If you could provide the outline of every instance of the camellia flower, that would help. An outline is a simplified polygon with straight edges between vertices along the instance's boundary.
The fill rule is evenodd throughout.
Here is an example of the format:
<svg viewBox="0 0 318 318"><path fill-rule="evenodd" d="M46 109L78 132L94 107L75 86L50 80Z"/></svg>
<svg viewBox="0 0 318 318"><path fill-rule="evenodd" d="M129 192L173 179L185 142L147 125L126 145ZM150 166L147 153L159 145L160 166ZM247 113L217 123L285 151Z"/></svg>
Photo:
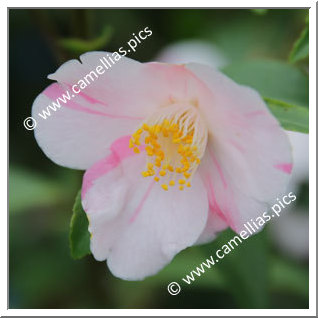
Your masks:
<svg viewBox="0 0 318 318"><path fill-rule="evenodd" d="M141 63L122 56L119 61L101 75L48 118L38 123L35 132L36 139L45 154L57 164L76 169L85 169L82 188L82 205L88 216L92 253L98 261L106 260L109 268L113 274L123 279L138 280L155 273L169 263L176 254L189 246L212 241L218 232L229 226L238 233L243 229L244 223L261 215L283 191L292 168L290 147L286 135L275 118L271 115L259 94L251 88L239 85L213 68L199 64L173 65L157 63ZM81 63L74 59L64 64L49 78L57 81L42 92L34 101L32 114L36 115L98 66L107 52L91 52L80 56Z"/></svg>

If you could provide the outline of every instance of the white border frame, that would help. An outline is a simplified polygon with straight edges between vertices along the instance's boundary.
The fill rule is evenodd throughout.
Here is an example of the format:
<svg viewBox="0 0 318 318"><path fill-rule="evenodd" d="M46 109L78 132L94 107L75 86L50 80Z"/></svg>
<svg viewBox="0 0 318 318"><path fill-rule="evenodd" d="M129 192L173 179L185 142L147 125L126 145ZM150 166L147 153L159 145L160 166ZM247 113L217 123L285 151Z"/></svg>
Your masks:
<svg viewBox="0 0 318 318"><path fill-rule="evenodd" d="M118 316L122 315L137 316L157 316L161 315L204 316L210 315L219 316L316 316L316 187L316 9L316 1L292 1L273 0L263 1L253 0L236 2L232 1L207 1L197 0L186 5L182 0L163 0L149 3L148 1L118 1L112 6L107 2L100 0L89 0L90 7L102 8L106 5L110 7L133 7L139 8L162 7L193 7L234 8L238 4L240 9L252 7L267 8L309 8L309 20L310 30L309 34L310 52L309 70L310 86L310 117L309 154L310 158L309 163L310 174L309 183L309 213L310 217L309 234L309 273L310 277L309 296L309 309L207 309L7 309L8 292L7 285L8 262L2 261L0 272L1 277L0 296L0 312L1 316L77 316ZM19 0L7 1L1 8L1 33L2 43L8 43L7 35L8 31L8 8L23 7L28 4L27 8L36 7L86 7L87 3L73 0L63 0L47 1L31 0L27 2ZM2 149L8 149L8 111L5 107L8 101L8 84L6 70L8 71L7 58L8 48L1 50L2 76L1 97L7 97L2 106L1 111L2 122L0 138ZM8 221L6 212L8 207L7 196L7 181L2 177L1 184L2 193L1 208L1 228L0 237L2 255L8 255ZM2 176L8 173L8 163L2 154L1 158Z"/></svg>

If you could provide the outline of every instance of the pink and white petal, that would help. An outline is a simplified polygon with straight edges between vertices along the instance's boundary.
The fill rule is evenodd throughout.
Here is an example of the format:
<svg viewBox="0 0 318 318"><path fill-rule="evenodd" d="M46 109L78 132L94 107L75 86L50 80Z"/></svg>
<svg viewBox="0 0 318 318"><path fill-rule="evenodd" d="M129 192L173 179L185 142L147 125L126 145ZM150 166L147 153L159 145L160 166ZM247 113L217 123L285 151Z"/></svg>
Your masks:
<svg viewBox="0 0 318 318"><path fill-rule="evenodd" d="M48 157L58 164L72 168L85 169L105 156L109 144L121 135L132 134L143 119L153 113L156 108L171 102L171 98L185 99L187 91L188 72L181 66L168 65L156 63L149 63L143 64L122 56L119 61L113 65L97 78L92 74L97 74L96 68L106 62L103 57L108 57L112 53L102 52L89 52L80 57L82 64L77 60L72 60L65 63L53 74L48 77L59 82L52 84L39 95L33 105L32 112L33 118L39 118L35 133L37 141ZM72 87L85 77L91 82L78 95L72 91ZM40 118L40 113L43 117L43 110L52 114L45 120ZM80 89L77 85L76 90Z"/></svg>
<svg viewBox="0 0 318 318"><path fill-rule="evenodd" d="M128 116L122 117L112 116L94 109L91 105L89 101L77 95L77 101L71 100L56 111L50 110L51 116L37 121L37 125L34 132L37 142L47 156L56 163L63 166L76 169L86 169L96 162L104 157L108 153L108 148L113 141L123 135L131 134L140 123L140 119ZM52 95L57 95L63 90L60 84L52 84L43 93L38 96L34 102L32 110L32 116L37 119L39 114L48 105L53 101Z"/></svg>
<svg viewBox="0 0 318 318"><path fill-rule="evenodd" d="M141 63L123 56L113 65L110 61L111 66L106 70L103 65L112 58L112 53L106 52L89 52L80 56L81 63L77 60L72 60L65 63L53 74L48 77L67 87L71 88L74 84L78 85L79 80L86 78L90 83L79 95L93 102L93 109L103 110L109 114L120 116L125 115L129 115L135 117L144 117L148 116L158 107L167 102L171 92L176 91L176 87L179 82L175 82L171 77L170 83L166 83L165 79L174 73L175 66L170 66L163 69L168 75L160 78L161 71L157 67L153 65L158 63ZM96 70L98 66L103 67L105 71L103 74L99 75Z"/></svg>
<svg viewBox="0 0 318 318"><path fill-rule="evenodd" d="M143 98L143 86L146 82L144 80L143 64L128 58L122 57L114 64L110 63L111 53L107 52L89 52L80 56L80 61L76 60L71 60L63 64L55 73L48 76L50 79L55 80L66 87L72 88L73 85L77 85L76 90L86 85L79 95L80 95L93 102L93 107L104 108L104 111L113 115L129 115L135 117L141 117L145 115L145 110L151 107L146 99ZM103 71L96 72L99 65Z"/></svg>
<svg viewBox="0 0 318 318"><path fill-rule="evenodd" d="M207 220L208 204L205 190L200 178L193 179L193 188L188 191L181 191L176 188L170 189L167 193L155 184L147 194L147 189L143 190L144 195L139 199L138 204L144 202L136 218L132 215L131 223L125 230L120 238L114 246L107 260L108 265L113 274L119 277L130 280L137 280L156 273L171 261L175 255L185 248L194 245L204 228ZM134 207L138 207L136 201Z"/></svg>
<svg viewBox="0 0 318 318"><path fill-rule="evenodd" d="M208 125L210 134L204 161L200 168L208 185L210 198L219 214L224 216L232 229L239 231L245 222L262 214L272 202L284 192L290 175L292 166L291 149L287 136L277 121L269 111L262 99L256 91L248 87L239 85L212 68L194 64L190 64L186 67L193 73L198 83L197 88L200 92L199 108Z"/></svg>
<svg viewBox="0 0 318 318"><path fill-rule="evenodd" d="M224 175L220 176L220 170L211 164L208 158L204 158L198 172L201 176L207 190L210 209L218 216L221 231L225 223L237 233L244 229L244 224L252 218L255 220L257 217L261 216L264 211L268 210L269 202L261 201L254 197L246 195L241 189L234 186L227 180L228 176ZM213 227L210 234L213 238L215 231ZM206 232L210 232L207 226ZM226 185L224 182L225 179Z"/></svg>
<svg viewBox="0 0 318 318"><path fill-rule="evenodd" d="M182 65L178 65L162 63L152 62L145 64L148 73L153 75L155 80L152 83L156 84L151 86L148 90L151 97L156 100L159 105L163 106L168 103L168 104L172 103L176 101L186 101L190 100L194 98L193 92L191 87L193 83L193 79L190 72ZM165 93L158 97L158 90Z"/></svg>
<svg viewBox="0 0 318 318"><path fill-rule="evenodd" d="M224 217L219 216L214 210L212 206L210 206L207 222L205 228L198 239L196 243L197 244L203 244L208 243L214 240L220 232L228 228L228 225Z"/></svg>
<svg viewBox="0 0 318 318"><path fill-rule="evenodd" d="M170 261L178 252L195 243L206 225L208 208L207 195L202 182L199 177L194 179L192 188L186 191L181 191L176 188L172 188L167 191L162 190L160 186L147 178L142 178L140 172L145 168L144 155L122 154L122 148L115 145L113 153L100 164L96 165L86 172L83 183L82 202L90 222L89 230L92 234L91 243L91 251L97 260L107 259L108 266L114 275L127 280L138 280L157 272Z"/></svg>

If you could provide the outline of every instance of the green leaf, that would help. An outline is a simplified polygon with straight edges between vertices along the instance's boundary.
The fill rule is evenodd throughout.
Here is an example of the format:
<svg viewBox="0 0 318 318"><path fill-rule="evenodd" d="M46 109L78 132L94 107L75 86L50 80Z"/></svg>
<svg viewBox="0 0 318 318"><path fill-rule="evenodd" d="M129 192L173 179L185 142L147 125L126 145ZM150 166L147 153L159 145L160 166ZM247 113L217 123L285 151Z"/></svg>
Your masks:
<svg viewBox="0 0 318 318"><path fill-rule="evenodd" d="M308 299L309 295L309 274L307 269L300 265L289 262L283 259L273 258L270 262L270 274L271 290L276 291L282 291L295 294L303 297Z"/></svg>
<svg viewBox="0 0 318 318"><path fill-rule="evenodd" d="M268 261L267 263L268 255L267 233L266 234L266 229L260 233L251 237L244 241L227 255L217 265L222 272L239 308L269 308L269 287L268 283L269 279ZM236 234L232 231L228 230L223 232L215 242L216 244L211 244L210 248L214 245L213 250L221 248L223 244L227 244Z"/></svg>
<svg viewBox="0 0 318 318"><path fill-rule="evenodd" d="M268 9L249 9L254 13L260 15L265 15L267 13Z"/></svg>
<svg viewBox="0 0 318 318"><path fill-rule="evenodd" d="M76 197L75 202L73 209L73 214L71 219L70 228L70 233L69 237L70 243L71 254L74 259L79 259L85 256L90 253L90 234L88 228L89 223L85 212L82 207L81 200L81 192L80 190Z"/></svg>
<svg viewBox="0 0 318 318"><path fill-rule="evenodd" d="M62 39L59 42L60 46L66 50L72 53L79 54L89 51L99 50L105 48L106 45L109 41L111 37L112 33L112 28L108 26L105 26L102 31L101 35L98 37L92 40L84 40L76 38L72 38Z"/></svg>
<svg viewBox="0 0 318 318"><path fill-rule="evenodd" d="M284 102L288 104L308 107L309 97L309 82L307 77L297 68L287 63L273 60L252 60L228 65L222 71L235 81L241 84L249 86L257 90L263 98L267 98Z"/></svg>
<svg viewBox="0 0 318 318"><path fill-rule="evenodd" d="M29 170L21 166L10 165L9 171L9 206L10 212L18 213L41 207L54 205L64 200L67 200L75 185L73 176L68 173L65 179L61 180L61 178L50 178L35 171ZM60 186L62 182L63 186Z"/></svg>
<svg viewBox="0 0 318 318"><path fill-rule="evenodd" d="M309 28L308 21L307 23L299 38L298 38L294 44L291 52L289 56L289 62L294 63L306 58L309 56Z"/></svg>
<svg viewBox="0 0 318 318"><path fill-rule="evenodd" d="M308 108L289 104L282 102L264 98L267 103L268 107L272 113L279 121L283 128L287 130L300 132L305 133L309 133L309 113Z"/></svg>
<svg viewBox="0 0 318 318"><path fill-rule="evenodd" d="M150 277L145 280L147 283L152 284L162 285L162 281L177 281L190 291L194 288L216 288L220 289L225 290L226 288L225 280L217 266L207 270L201 277L196 277L196 279L189 287L181 280L184 278L193 270L208 258L209 258L211 254L211 249L206 254L201 246L192 246L192 247L183 251L174 258L170 264L163 268L157 275Z"/></svg>
<svg viewBox="0 0 318 318"><path fill-rule="evenodd" d="M260 60L255 60L246 62L236 63L226 66L223 71L227 75L240 84L252 87L258 91L267 103L269 108L274 115L285 129L290 130L308 133L309 119L308 109L309 99L309 83L308 79L302 72L292 65L280 61Z"/></svg>

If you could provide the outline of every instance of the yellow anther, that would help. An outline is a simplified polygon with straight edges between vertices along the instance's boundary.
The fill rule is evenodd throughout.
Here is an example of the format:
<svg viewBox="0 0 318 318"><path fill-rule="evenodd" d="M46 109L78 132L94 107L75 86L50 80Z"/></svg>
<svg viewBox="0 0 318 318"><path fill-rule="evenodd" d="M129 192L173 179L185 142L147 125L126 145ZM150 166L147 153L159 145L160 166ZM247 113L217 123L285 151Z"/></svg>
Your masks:
<svg viewBox="0 0 318 318"><path fill-rule="evenodd" d="M183 152L183 146L181 143L178 148L178 153L182 154Z"/></svg>
<svg viewBox="0 0 318 318"><path fill-rule="evenodd" d="M155 141L157 140L151 140L151 143L154 148L160 148L160 145Z"/></svg>
<svg viewBox="0 0 318 318"><path fill-rule="evenodd" d="M184 177L188 179L191 175L190 173L186 172L183 173Z"/></svg>
<svg viewBox="0 0 318 318"><path fill-rule="evenodd" d="M159 116L157 121L153 117L136 130L129 141L129 146L136 154L141 152L141 145L145 145L145 153L149 156L147 160L146 169L141 174L145 177L151 176L155 182L161 181L161 187L167 191L170 186L178 185L180 190L191 186L190 181L192 174L196 167L200 162L200 158L202 155L201 151L203 143L197 133L197 129L201 130L196 127L195 119L197 115L191 111L186 110L185 113L176 113L176 118L174 114L170 117L162 120ZM176 179L176 173L180 174ZM200 152L196 150L200 147ZM187 117L189 112L189 118Z"/></svg>
<svg viewBox="0 0 318 318"><path fill-rule="evenodd" d="M170 122L166 119L164 119L163 124L165 126L170 126Z"/></svg>
<svg viewBox="0 0 318 318"><path fill-rule="evenodd" d="M162 129L162 133L164 137L168 137L169 136L169 132L164 126Z"/></svg>
<svg viewBox="0 0 318 318"><path fill-rule="evenodd" d="M187 136L189 137L184 138L184 142L188 144L191 144L193 141L193 137L191 136Z"/></svg>
<svg viewBox="0 0 318 318"><path fill-rule="evenodd" d="M160 145L154 140L152 142L151 140L152 147L153 145L154 149L159 151Z"/></svg>
<svg viewBox="0 0 318 318"><path fill-rule="evenodd" d="M175 171L174 170L172 166L170 165L168 165L167 169L171 172Z"/></svg>
<svg viewBox="0 0 318 318"><path fill-rule="evenodd" d="M162 161L164 158L164 152L160 150L161 151L158 151L157 155L158 153L158 158L159 156Z"/></svg>
<svg viewBox="0 0 318 318"><path fill-rule="evenodd" d="M165 176L166 175L166 171L165 170L161 170L159 173L160 176Z"/></svg>
<svg viewBox="0 0 318 318"><path fill-rule="evenodd" d="M162 184L161 186L166 192L168 189L168 185L166 184Z"/></svg>
<svg viewBox="0 0 318 318"><path fill-rule="evenodd" d="M183 158L179 161L183 164L189 163L188 162L187 158Z"/></svg>
<svg viewBox="0 0 318 318"><path fill-rule="evenodd" d="M149 175L150 174L146 171L142 171L141 173L143 177L148 177Z"/></svg>
<svg viewBox="0 0 318 318"><path fill-rule="evenodd" d="M154 133L157 134L161 131L161 126L159 125L155 125L154 128Z"/></svg>

